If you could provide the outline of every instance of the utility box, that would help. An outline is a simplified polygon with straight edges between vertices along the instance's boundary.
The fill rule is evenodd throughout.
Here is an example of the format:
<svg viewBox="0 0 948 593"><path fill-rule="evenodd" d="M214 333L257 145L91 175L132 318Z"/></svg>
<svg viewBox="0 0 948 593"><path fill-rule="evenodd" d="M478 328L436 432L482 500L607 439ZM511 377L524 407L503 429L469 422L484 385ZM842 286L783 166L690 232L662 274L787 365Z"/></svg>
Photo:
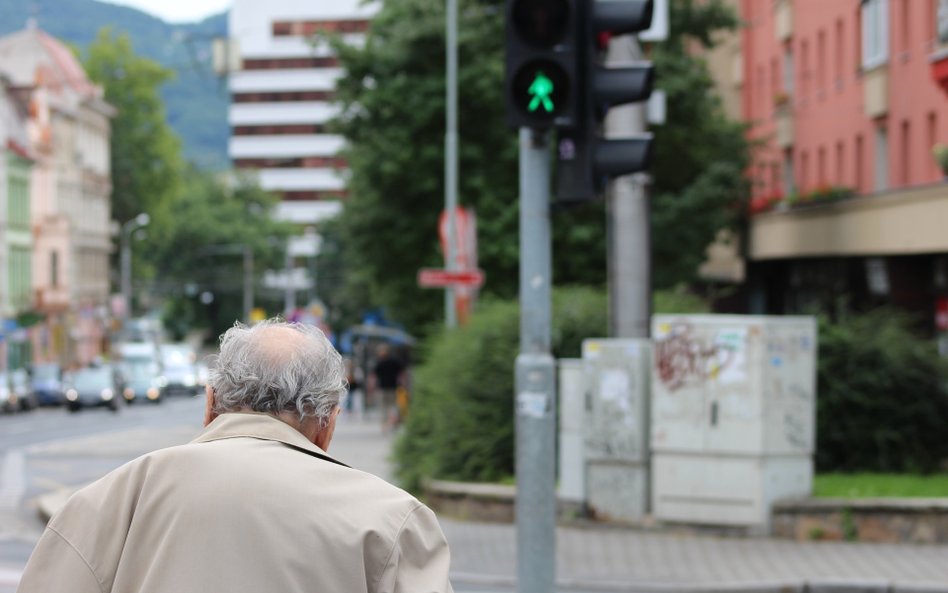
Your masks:
<svg viewBox="0 0 948 593"><path fill-rule="evenodd" d="M768 531L772 503L779 498L811 495L812 488L815 423L817 331L813 317L702 315L675 316L659 315L652 318L653 341L651 432L653 481L652 501L655 518L665 521L748 527L760 531Z"/></svg>
<svg viewBox="0 0 948 593"><path fill-rule="evenodd" d="M584 508L586 496L584 446L586 387L583 363L582 359L559 359L558 364L558 383L557 394L559 402L558 485L558 499L562 505L572 511L579 511Z"/></svg>
<svg viewBox="0 0 948 593"><path fill-rule="evenodd" d="M586 467L586 507L596 518L632 522L642 519L648 511L649 493L648 453L649 379L651 344L648 339L591 339L583 341L583 360L587 390L584 436Z"/></svg>

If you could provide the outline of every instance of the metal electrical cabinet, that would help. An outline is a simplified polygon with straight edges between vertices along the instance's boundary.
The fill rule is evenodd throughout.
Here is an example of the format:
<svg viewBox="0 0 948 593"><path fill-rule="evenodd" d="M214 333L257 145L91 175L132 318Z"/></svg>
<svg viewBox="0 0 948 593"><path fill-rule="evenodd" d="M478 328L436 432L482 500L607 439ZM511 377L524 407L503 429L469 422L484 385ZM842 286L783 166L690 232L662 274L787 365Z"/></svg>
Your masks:
<svg viewBox="0 0 948 593"><path fill-rule="evenodd" d="M649 374L651 354L651 342L645 339L590 339L583 342L583 361L587 391L584 438L586 502L590 511L597 517L626 521L640 520L648 510L649 491L648 464Z"/></svg>
<svg viewBox="0 0 948 593"><path fill-rule="evenodd" d="M653 316L652 329L654 344L651 392L652 498L654 515L659 520L768 528L772 503L779 498L810 495L812 487L815 422L817 329L813 317L785 317L713 315L670 316Z"/></svg>

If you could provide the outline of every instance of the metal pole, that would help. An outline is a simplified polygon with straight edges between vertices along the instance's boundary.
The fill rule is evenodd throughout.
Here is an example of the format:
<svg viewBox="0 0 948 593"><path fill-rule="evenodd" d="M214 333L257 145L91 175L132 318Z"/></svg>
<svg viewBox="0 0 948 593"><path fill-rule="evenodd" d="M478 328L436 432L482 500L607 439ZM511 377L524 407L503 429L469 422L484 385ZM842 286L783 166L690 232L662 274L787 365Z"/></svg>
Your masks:
<svg viewBox="0 0 948 593"><path fill-rule="evenodd" d="M296 300L295 287L293 284L292 274L293 268L293 258L290 252L289 245L287 245L287 249L285 257L285 262L286 284L284 301L285 299L285 315L288 316L292 314L296 307Z"/></svg>
<svg viewBox="0 0 948 593"><path fill-rule="evenodd" d="M549 593L555 590L555 416L556 404L554 360L550 353L551 333L551 308L552 254L549 205L550 189L550 158L545 135L523 127L520 131L520 352L516 361L516 467L517 489L516 507L518 570L518 592L523 593Z"/></svg>
<svg viewBox="0 0 948 593"><path fill-rule="evenodd" d="M457 63L458 59L457 40L457 0L446 0L446 11L447 29L446 48L447 60L446 101L445 206L448 217L446 267L449 271L457 269L456 221L455 212L458 205L458 173L457 98ZM455 304L455 290L449 287L445 289L445 326L449 328L457 327L457 318Z"/></svg>
<svg viewBox="0 0 948 593"><path fill-rule="evenodd" d="M618 177L612 184L607 196L609 251L608 274L610 318L610 335L614 337L633 338L649 338L651 307L651 270L650 211L647 187L648 177L644 173ZM606 121L607 137L624 137L645 132L646 122L644 103L611 108ZM620 65L641 58L642 54L635 37L625 36L610 41L606 64Z"/></svg>
<svg viewBox="0 0 948 593"><path fill-rule="evenodd" d="M131 317L132 302L131 273L131 267L130 230L127 223L121 228L121 251L120 255L121 271L121 290L125 304L123 319L127 319Z"/></svg>
<svg viewBox="0 0 948 593"><path fill-rule="evenodd" d="M244 274L243 297L243 307L246 322L250 324L252 311L254 307L254 296L253 273L254 261L252 248L248 245L243 245L243 270Z"/></svg>

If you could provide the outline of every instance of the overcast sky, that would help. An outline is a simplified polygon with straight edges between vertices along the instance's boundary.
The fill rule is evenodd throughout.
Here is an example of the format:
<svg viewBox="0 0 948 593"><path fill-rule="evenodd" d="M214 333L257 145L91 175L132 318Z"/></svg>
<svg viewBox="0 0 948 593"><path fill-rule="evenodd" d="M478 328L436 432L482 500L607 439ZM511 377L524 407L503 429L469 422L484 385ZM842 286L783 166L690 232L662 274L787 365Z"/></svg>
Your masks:
<svg viewBox="0 0 948 593"><path fill-rule="evenodd" d="M206 17L220 12L230 7L232 0L104 0L110 3L124 5L133 7L173 23L182 23L198 21Z"/></svg>

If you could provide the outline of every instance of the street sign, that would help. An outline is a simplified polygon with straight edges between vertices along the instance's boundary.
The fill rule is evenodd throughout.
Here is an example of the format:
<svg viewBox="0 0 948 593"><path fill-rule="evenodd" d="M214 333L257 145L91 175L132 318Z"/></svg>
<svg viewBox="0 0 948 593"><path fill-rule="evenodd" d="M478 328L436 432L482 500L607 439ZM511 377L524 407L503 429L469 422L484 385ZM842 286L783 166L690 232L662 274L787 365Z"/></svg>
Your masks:
<svg viewBox="0 0 948 593"><path fill-rule="evenodd" d="M468 270L450 270L430 268L425 268L418 271L417 281L420 287L427 288L437 288L467 286L479 287L483 285L485 277L483 271L478 269Z"/></svg>

